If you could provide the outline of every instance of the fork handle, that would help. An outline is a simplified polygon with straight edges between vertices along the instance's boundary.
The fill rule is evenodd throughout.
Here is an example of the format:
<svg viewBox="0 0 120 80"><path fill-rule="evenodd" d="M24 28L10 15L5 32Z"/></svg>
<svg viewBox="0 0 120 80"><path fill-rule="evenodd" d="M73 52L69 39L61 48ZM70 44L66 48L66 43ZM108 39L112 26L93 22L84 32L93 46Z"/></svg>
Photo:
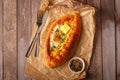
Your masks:
<svg viewBox="0 0 120 80"><path fill-rule="evenodd" d="M35 50L35 57L38 57L39 53L39 37L38 37L37 37ZM37 35L39 36L39 34Z"/></svg>
<svg viewBox="0 0 120 80"><path fill-rule="evenodd" d="M25 57L29 57L31 53L33 47L37 38L38 34L36 33L28 49L26 53Z"/></svg>

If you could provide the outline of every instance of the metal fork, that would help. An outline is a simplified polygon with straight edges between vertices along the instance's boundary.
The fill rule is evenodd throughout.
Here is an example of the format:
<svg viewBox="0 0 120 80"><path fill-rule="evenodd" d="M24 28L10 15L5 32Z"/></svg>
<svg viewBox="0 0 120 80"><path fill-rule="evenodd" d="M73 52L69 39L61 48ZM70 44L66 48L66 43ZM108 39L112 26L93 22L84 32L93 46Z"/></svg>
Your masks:
<svg viewBox="0 0 120 80"><path fill-rule="evenodd" d="M40 24L41 26L42 22L42 15L40 18L39 14L39 10L37 16L37 23L38 27L35 35L26 53L25 57L29 57L33 48L35 45L36 43L35 52L35 57L37 57L39 52L39 47L38 43L39 41L39 35L41 34L39 34L41 30Z"/></svg>
<svg viewBox="0 0 120 80"><path fill-rule="evenodd" d="M40 34L39 32L38 35L36 42L35 53L35 57L37 57L39 52L39 40L40 42L39 38ZM38 18L37 21L38 29L42 23L42 19L40 19L37 17Z"/></svg>

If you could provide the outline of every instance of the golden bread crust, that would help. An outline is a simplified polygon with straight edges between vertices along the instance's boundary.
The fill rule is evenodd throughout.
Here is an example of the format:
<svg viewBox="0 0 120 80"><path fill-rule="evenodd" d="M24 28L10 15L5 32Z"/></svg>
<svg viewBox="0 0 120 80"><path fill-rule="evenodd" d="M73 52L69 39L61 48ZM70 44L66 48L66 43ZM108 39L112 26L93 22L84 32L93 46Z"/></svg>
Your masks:
<svg viewBox="0 0 120 80"><path fill-rule="evenodd" d="M79 15L75 13L73 14L68 14L55 21L51 24L49 28L50 28L47 35L45 41L45 45L44 47L45 51L44 49L45 54L44 52L44 57L45 65L50 68L56 67L66 62L66 59L67 61L70 57L72 53L71 53L80 35L81 29L81 20ZM54 51L55 52L51 52L50 47L50 34L52 33L53 29L56 25L64 23L64 22L70 25L73 25L71 26L71 30L70 33L68 35L67 39L64 43L62 47L62 51L60 52L59 53ZM57 54L54 56L50 55L53 53Z"/></svg>

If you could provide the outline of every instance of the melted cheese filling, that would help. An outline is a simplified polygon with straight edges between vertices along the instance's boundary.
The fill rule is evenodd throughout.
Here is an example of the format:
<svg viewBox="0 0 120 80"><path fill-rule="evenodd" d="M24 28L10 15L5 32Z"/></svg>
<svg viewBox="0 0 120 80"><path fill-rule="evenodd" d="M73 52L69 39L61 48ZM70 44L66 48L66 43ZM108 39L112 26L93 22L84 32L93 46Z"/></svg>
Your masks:
<svg viewBox="0 0 120 80"><path fill-rule="evenodd" d="M67 36L71 29L69 25L65 23L64 24L58 25L55 26L50 36L50 50L52 51L56 51L56 49L60 51L61 49L62 51L61 46L62 48L62 44L67 38Z"/></svg>

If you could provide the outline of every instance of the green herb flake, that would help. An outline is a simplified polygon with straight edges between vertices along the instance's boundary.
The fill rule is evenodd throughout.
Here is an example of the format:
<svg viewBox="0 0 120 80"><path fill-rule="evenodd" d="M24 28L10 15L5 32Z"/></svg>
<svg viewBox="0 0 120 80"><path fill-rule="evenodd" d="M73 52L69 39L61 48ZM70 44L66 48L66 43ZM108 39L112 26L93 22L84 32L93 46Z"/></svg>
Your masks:
<svg viewBox="0 0 120 80"><path fill-rule="evenodd" d="M51 51L54 51L56 47L56 46L53 45L51 48Z"/></svg>
<svg viewBox="0 0 120 80"><path fill-rule="evenodd" d="M58 30L57 28L55 32L59 32L59 28Z"/></svg>
<svg viewBox="0 0 120 80"><path fill-rule="evenodd" d="M66 36L66 34L65 33L61 33L62 36Z"/></svg>

